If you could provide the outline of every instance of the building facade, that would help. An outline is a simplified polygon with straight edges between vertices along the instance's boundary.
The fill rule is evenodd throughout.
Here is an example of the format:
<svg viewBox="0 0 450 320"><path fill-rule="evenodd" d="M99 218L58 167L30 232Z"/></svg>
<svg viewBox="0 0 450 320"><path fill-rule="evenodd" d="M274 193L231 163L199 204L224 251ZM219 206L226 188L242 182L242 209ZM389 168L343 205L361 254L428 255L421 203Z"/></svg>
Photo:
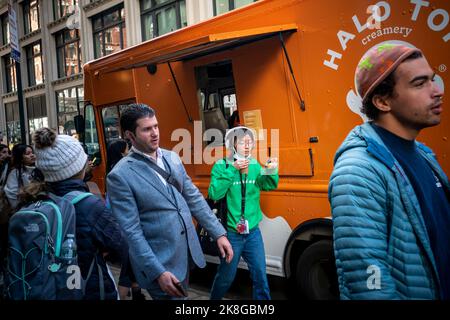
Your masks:
<svg viewBox="0 0 450 320"><path fill-rule="evenodd" d="M56 129L62 134L76 135L73 117L84 113L82 64L94 59L102 57L178 29L191 25L258 0L12 0L16 12L19 44L21 56L20 61L27 144L31 142L31 135L38 127L47 126ZM8 19L8 1L0 0L0 142L12 145L21 141L16 67L11 57L11 50Z"/></svg>

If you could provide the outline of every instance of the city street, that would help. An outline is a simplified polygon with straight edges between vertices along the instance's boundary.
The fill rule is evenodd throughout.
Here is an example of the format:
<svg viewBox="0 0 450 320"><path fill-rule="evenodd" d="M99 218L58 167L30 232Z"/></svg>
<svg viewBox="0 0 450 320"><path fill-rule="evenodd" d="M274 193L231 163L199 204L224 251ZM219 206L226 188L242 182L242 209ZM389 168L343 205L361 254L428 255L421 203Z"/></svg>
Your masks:
<svg viewBox="0 0 450 320"><path fill-rule="evenodd" d="M122 283L140 282L146 300L165 298L169 295L198 301L190 304L244 305L291 304L298 310L300 300L311 306L315 301L360 300L450 300L450 111L447 94L450 87L450 0L340 0L0 0L0 300L117 300L119 295L133 301L132 290L118 286L122 262ZM229 302L203 302L221 296ZM144 300L135 287L134 300ZM334 308L319 308L318 312L334 312Z"/></svg>
<svg viewBox="0 0 450 320"><path fill-rule="evenodd" d="M196 269L192 271L190 281L190 287L188 291L189 296L189 300L208 300L210 291L217 266L209 263L205 269ZM234 282L228 293L226 294L225 299L236 300L252 300L252 285L249 273L247 270L240 270L239 268ZM286 279L269 275L268 278L271 291L272 299L277 300L282 300L291 299L296 296L289 287L289 283ZM117 282L120 271L119 267L111 266L111 270ZM143 292L148 300L152 299L144 289Z"/></svg>
<svg viewBox="0 0 450 320"><path fill-rule="evenodd" d="M238 269L234 282L226 296L227 299L240 300L245 300L252 299L252 282L248 270ZM217 265L210 263L209 262L205 269L195 269L191 274L191 286L193 290L204 292L208 294L212 285L216 270ZM282 300L294 298L294 294L290 288L288 280L284 278L268 275L269 285L271 292L272 299L277 300Z"/></svg>

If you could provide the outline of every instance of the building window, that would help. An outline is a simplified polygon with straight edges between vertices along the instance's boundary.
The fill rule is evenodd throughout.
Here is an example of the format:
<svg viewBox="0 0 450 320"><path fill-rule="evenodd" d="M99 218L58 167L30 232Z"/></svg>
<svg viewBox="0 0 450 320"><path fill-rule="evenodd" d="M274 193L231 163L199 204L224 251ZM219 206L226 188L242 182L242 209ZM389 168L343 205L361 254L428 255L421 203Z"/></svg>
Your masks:
<svg viewBox="0 0 450 320"><path fill-rule="evenodd" d="M42 84L44 81L43 65L42 58L41 42L39 41L25 47L27 60L28 82L29 86L33 86L35 85Z"/></svg>
<svg viewBox="0 0 450 320"><path fill-rule="evenodd" d="M10 54L4 56L5 75L6 91L7 92L17 91L16 70L14 61L11 57Z"/></svg>
<svg viewBox="0 0 450 320"><path fill-rule="evenodd" d="M7 140L9 145L15 145L21 141L20 123L19 112L19 106L17 101L10 103L5 103L6 118L7 134Z"/></svg>
<svg viewBox="0 0 450 320"><path fill-rule="evenodd" d="M9 25L8 20L9 22L8 13L1 15L0 19L1 21L0 27L1 29L1 45L5 45L9 43Z"/></svg>
<svg viewBox="0 0 450 320"><path fill-rule="evenodd" d="M31 141L33 133L38 129L44 127L48 127L48 122L46 106L46 102L45 95L42 95L33 97L26 99L27 109L27 115L29 126L29 136Z"/></svg>
<svg viewBox="0 0 450 320"><path fill-rule="evenodd" d="M124 11L123 4L101 13L92 18L92 22L94 33L94 47L95 59L122 50L126 45L125 9Z"/></svg>
<svg viewBox="0 0 450 320"><path fill-rule="evenodd" d="M83 87L73 87L56 92L57 105L58 123L58 130L60 134L72 135L76 135L76 133L74 121L74 117L78 115L83 114L83 102L84 94Z"/></svg>
<svg viewBox="0 0 450 320"><path fill-rule="evenodd" d="M57 58L58 70L58 74L59 78L67 77L81 72L81 49L79 33L79 29L65 29L55 35L56 41Z"/></svg>
<svg viewBox="0 0 450 320"><path fill-rule="evenodd" d="M78 0L53 0L54 19L57 20L68 15L72 14L74 9L74 6L78 5Z"/></svg>
<svg viewBox="0 0 450 320"><path fill-rule="evenodd" d="M141 17L143 41L156 37L187 26L186 8L186 4L185 0L141 0L140 3Z"/></svg>
<svg viewBox="0 0 450 320"><path fill-rule="evenodd" d="M28 0L23 3L24 21L24 26L25 34L38 30L40 26L39 15L39 1L37 0Z"/></svg>
<svg viewBox="0 0 450 320"><path fill-rule="evenodd" d="M258 1L256 0L213 0L214 15L219 15L235 9L243 6Z"/></svg>

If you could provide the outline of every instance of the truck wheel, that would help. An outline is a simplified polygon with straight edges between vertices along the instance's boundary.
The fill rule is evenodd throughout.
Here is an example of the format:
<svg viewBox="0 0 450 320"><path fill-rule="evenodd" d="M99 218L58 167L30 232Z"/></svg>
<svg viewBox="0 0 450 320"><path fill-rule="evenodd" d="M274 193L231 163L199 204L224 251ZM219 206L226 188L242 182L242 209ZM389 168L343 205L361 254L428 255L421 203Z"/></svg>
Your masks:
<svg viewBox="0 0 450 320"><path fill-rule="evenodd" d="M298 259L296 271L296 279L297 285L303 297L310 300L337 300L339 295L338 290L337 278L333 248L333 244L331 240L320 240L307 247Z"/></svg>

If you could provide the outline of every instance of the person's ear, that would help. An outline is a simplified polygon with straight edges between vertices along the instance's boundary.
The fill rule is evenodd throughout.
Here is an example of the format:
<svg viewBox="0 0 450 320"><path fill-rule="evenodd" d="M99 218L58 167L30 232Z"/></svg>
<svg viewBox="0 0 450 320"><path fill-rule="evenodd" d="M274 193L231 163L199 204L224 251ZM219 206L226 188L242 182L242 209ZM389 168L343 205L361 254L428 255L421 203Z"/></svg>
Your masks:
<svg viewBox="0 0 450 320"><path fill-rule="evenodd" d="M128 130L126 130L125 133L125 137L131 141L133 145L135 142L135 137L134 133Z"/></svg>
<svg viewBox="0 0 450 320"><path fill-rule="evenodd" d="M389 98L387 96L375 95L372 98L372 102L374 106L378 109L383 112L387 112L391 111L391 107L389 102Z"/></svg>

